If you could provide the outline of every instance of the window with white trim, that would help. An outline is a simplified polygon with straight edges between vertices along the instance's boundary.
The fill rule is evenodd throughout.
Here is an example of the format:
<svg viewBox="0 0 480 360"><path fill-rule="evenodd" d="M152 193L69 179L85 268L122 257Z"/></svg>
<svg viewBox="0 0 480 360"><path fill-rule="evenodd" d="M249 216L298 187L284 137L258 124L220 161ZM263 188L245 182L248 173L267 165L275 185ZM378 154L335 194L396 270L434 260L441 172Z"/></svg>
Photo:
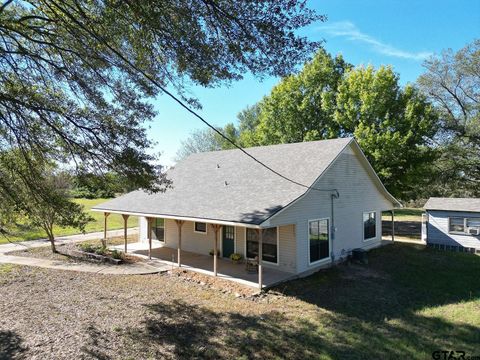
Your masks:
<svg viewBox="0 0 480 360"><path fill-rule="evenodd" d="M262 260L266 262L274 263L278 263L278 227L270 227L262 230ZM259 248L258 244L259 242L257 229L247 228L246 231L246 252L247 258L254 258L258 256L258 252Z"/></svg>
<svg viewBox="0 0 480 360"><path fill-rule="evenodd" d="M465 219L462 217L450 217L449 220L449 232L452 233L465 233Z"/></svg>
<svg viewBox="0 0 480 360"><path fill-rule="evenodd" d="M329 248L329 219L320 219L318 220L313 220L309 221L309 248L310 264L324 259L329 258L330 249Z"/></svg>
<svg viewBox="0 0 480 360"><path fill-rule="evenodd" d="M198 233L201 233L206 234L207 232L207 224L203 222L195 222L194 225L194 231Z"/></svg>
<svg viewBox="0 0 480 360"><path fill-rule="evenodd" d="M153 222L151 232L152 230L152 239L161 241L165 241L165 226L164 219L162 218L155 218Z"/></svg>
<svg viewBox="0 0 480 360"><path fill-rule="evenodd" d="M449 217L449 225L448 229L449 233L456 234L465 235L469 235L471 229L480 229L480 217L471 218L459 217Z"/></svg>
<svg viewBox="0 0 480 360"><path fill-rule="evenodd" d="M376 237L376 212L366 212L364 213L363 214L363 237L364 241L372 239Z"/></svg>

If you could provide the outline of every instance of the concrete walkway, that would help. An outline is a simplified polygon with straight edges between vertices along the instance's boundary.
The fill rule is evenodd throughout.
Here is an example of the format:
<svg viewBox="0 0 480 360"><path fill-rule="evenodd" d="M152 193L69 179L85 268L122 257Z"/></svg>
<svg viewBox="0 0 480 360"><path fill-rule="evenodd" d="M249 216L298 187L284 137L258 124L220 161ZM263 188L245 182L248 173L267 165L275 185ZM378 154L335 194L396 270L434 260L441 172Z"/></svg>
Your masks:
<svg viewBox="0 0 480 360"><path fill-rule="evenodd" d="M28 248L34 248L46 246L50 246L50 242L46 239L28 241L4 244L0 245L0 263L4 263L53 269L105 274L114 274L118 275L149 274L161 272L169 270L169 266L162 266L155 262L141 262L129 264L116 265L110 264L99 264L83 262L66 262L59 260L43 259L20 256L8 255L7 253ZM56 245L99 239L103 237L103 232L96 232L94 233L82 234L60 237L56 239ZM123 236L123 229L119 230L112 230L107 233L107 237ZM138 233L138 228L129 228L129 235Z"/></svg>

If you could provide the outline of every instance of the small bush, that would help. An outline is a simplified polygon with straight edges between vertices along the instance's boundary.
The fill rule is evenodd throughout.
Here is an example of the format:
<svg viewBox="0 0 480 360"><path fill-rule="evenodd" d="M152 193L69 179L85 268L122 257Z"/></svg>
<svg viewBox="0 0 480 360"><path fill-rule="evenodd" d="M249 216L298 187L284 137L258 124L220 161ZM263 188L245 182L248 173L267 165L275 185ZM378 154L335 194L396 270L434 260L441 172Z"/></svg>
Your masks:
<svg viewBox="0 0 480 360"><path fill-rule="evenodd" d="M82 252L83 251L89 253L95 253L97 249L97 247L91 244L87 243L83 243L78 245Z"/></svg>
<svg viewBox="0 0 480 360"><path fill-rule="evenodd" d="M118 251L119 250L115 250L117 249L111 251L111 257L114 259L122 259L122 252Z"/></svg>
<svg viewBox="0 0 480 360"><path fill-rule="evenodd" d="M95 251L96 254L99 255L106 255L106 248L102 247L98 247Z"/></svg>

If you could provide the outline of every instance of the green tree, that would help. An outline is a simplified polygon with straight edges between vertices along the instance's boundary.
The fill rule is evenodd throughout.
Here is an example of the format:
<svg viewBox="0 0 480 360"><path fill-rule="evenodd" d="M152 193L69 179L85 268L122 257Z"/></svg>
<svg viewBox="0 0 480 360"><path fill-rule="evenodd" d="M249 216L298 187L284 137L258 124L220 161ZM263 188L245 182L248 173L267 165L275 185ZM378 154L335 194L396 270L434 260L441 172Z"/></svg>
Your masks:
<svg viewBox="0 0 480 360"><path fill-rule="evenodd" d="M52 251L56 253L54 226L67 227L74 227L83 232L87 223L93 219L83 211L82 206L71 201L70 196L71 185L69 175L57 169L54 163L46 163L31 156L21 155L19 151L0 152L0 198L1 208L9 210L8 212L0 212L0 224L3 224L3 234L8 237L8 231L13 221L21 218L30 226L43 228L51 244Z"/></svg>
<svg viewBox="0 0 480 360"><path fill-rule="evenodd" d="M430 163L436 156L435 150L430 147L431 141L437 131L437 114L433 107L417 89L409 84L403 88L399 85L399 76L393 72L392 68L383 66L376 70L371 66L357 68L348 72L339 87L334 118L340 129L342 134L354 136L362 148L370 162L386 186L394 195L404 199L415 198L418 187L431 179L424 167Z"/></svg>
<svg viewBox="0 0 480 360"><path fill-rule="evenodd" d="M434 194L448 196L475 196L480 197L480 40L476 40L455 53L450 49L445 51L439 56L433 57L423 64L427 71L416 80L420 88L424 93L436 106L440 114L440 126L441 130L436 138L436 144L441 152L441 156L434 164L431 171L435 173L433 184L435 185Z"/></svg>
<svg viewBox="0 0 480 360"><path fill-rule="evenodd" d="M198 100L188 97L186 90L190 84L212 86L240 79L248 71L258 76L267 75L282 76L291 71L298 62L306 58L319 45L295 34L298 29L323 18L307 8L304 1L279 0L255 1L246 0L234 1L118 1L34 0L20 1L6 0L0 3L0 151L17 149L26 164L33 157L40 164L54 162L73 164L89 172L114 172L126 179L132 187L162 192L168 183L157 166L155 157L147 153L152 142L146 136L145 122L156 116L148 100L166 92L167 88L192 106L199 106ZM40 189L27 181L31 196ZM16 173L20 177L27 177L26 173Z"/></svg>
<svg viewBox="0 0 480 360"><path fill-rule="evenodd" d="M351 66L340 56L333 58L321 48L311 61L307 62L302 70L297 74L290 75L282 79L279 84L274 87L269 95L264 97L255 111L258 117L257 124L253 131L250 125L241 134L242 143L246 146L296 142L336 137L339 133L339 127L333 119L337 89L343 75ZM251 119L249 123L256 124Z"/></svg>
<svg viewBox="0 0 480 360"><path fill-rule="evenodd" d="M211 128L204 129L198 129L192 132L187 139L181 141L180 147L176 154L176 158L175 159L177 162L182 160L194 153L223 150L234 148L234 146ZM238 131L233 123L229 123L224 128L218 127L216 128L234 142L238 140Z"/></svg>

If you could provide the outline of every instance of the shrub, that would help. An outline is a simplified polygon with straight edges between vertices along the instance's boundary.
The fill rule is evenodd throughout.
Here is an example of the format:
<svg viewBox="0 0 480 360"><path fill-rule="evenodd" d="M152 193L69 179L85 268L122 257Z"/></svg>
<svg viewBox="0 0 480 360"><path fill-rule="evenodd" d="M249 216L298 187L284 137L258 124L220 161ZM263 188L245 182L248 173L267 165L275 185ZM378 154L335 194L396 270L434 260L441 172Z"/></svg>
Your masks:
<svg viewBox="0 0 480 360"><path fill-rule="evenodd" d="M99 255L106 255L106 248L102 247L97 247L95 251L96 254Z"/></svg>
<svg viewBox="0 0 480 360"><path fill-rule="evenodd" d="M233 261L239 261L244 257L240 254L238 253L233 253L230 255L230 259Z"/></svg>
<svg viewBox="0 0 480 360"><path fill-rule="evenodd" d="M88 253L92 253L96 252L97 248L97 247L91 244L87 243L81 243L83 244L79 244L79 248L83 251Z"/></svg>
<svg viewBox="0 0 480 360"><path fill-rule="evenodd" d="M119 251L115 249L116 250L112 250L111 253L112 258L117 259L122 259L122 252Z"/></svg>

